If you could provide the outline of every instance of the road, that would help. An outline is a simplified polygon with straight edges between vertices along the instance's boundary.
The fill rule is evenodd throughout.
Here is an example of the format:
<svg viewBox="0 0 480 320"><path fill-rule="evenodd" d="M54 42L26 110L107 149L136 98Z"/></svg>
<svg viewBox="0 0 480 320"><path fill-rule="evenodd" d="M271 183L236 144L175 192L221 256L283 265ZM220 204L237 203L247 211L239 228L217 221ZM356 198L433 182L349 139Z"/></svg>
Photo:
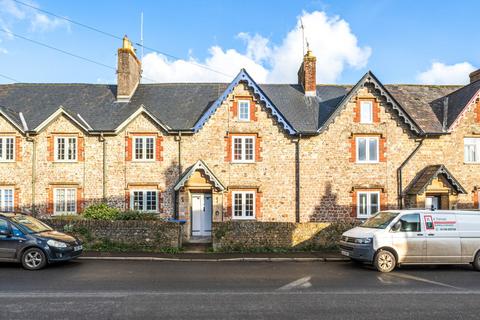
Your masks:
<svg viewBox="0 0 480 320"><path fill-rule="evenodd" d="M368 267L357 266L344 262L163 262L141 261L102 261L79 260L34 272L25 271L15 264L0 264L0 319L177 319L478 319L480 312L480 274L467 266L419 267L405 267L390 274L381 274Z"/></svg>

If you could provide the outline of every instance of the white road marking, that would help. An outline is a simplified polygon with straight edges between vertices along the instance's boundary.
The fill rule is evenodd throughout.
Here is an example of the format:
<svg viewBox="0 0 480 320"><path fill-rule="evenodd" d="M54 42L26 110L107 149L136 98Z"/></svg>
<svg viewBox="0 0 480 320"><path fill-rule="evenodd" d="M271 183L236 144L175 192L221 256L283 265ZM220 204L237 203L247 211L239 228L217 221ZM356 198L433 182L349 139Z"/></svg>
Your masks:
<svg viewBox="0 0 480 320"><path fill-rule="evenodd" d="M312 286L310 282L311 278L311 276L307 276L294 281L288 284L283 286L278 289L280 291L286 291L299 288L308 288Z"/></svg>
<svg viewBox="0 0 480 320"><path fill-rule="evenodd" d="M413 280L426 283L432 284L445 287L461 290L463 290L462 288L443 283L415 276L401 273L391 273L385 276L397 277L399 278Z"/></svg>

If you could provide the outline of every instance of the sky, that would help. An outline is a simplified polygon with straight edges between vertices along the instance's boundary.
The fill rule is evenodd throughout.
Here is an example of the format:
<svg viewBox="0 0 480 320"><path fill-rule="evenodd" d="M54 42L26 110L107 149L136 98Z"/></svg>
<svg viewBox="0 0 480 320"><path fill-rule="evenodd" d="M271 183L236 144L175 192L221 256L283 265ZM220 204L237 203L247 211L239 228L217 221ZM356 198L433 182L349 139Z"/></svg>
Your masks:
<svg viewBox="0 0 480 320"><path fill-rule="evenodd" d="M154 51L145 48L142 61L143 82L231 82L241 68L245 68L257 83L297 83L297 74L306 41L317 59L317 83L354 84L370 69L383 83L422 84L468 84L468 74L480 67L480 43L477 38L477 26L480 1L380 0L245 0L241 1L217 0L136 1L108 0L59 1L51 0L18 0L120 38L125 34L136 43L140 42L140 15L144 14L144 45ZM0 0L0 83L25 82L116 83L116 51L122 45L119 39L89 29L10 0ZM58 51L70 53L95 62L91 62ZM39 43L58 49L46 48ZM136 54L142 55L139 47Z"/></svg>

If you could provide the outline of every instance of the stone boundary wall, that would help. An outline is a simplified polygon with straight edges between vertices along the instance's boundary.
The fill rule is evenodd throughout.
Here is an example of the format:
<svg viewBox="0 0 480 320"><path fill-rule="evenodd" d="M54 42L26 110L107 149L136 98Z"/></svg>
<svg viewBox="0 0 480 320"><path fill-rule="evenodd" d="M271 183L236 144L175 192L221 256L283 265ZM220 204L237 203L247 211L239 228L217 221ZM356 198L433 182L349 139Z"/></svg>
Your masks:
<svg viewBox="0 0 480 320"><path fill-rule="evenodd" d="M212 225L212 234L213 246L215 250L224 251L241 251L277 249L298 250L336 249L342 233L360 223L352 220L328 223L309 222L305 223L273 222L242 221L214 222Z"/></svg>
<svg viewBox="0 0 480 320"><path fill-rule="evenodd" d="M46 223L57 231L64 232L74 235L83 240L86 250L105 250L160 251L168 249L177 249L182 247L182 225L174 222L156 221L147 220L145 221L134 221L136 220L122 221L90 220L77 220L41 219Z"/></svg>

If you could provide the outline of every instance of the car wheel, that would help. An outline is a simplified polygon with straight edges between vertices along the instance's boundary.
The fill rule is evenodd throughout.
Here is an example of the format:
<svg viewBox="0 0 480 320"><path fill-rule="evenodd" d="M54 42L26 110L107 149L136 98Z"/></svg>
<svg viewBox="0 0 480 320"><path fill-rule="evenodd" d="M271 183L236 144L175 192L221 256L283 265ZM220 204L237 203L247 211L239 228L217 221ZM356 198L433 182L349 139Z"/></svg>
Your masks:
<svg viewBox="0 0 480 320"><path fill-rule="evenodd" d="M46 266L47 262L46 256L42 250L38 248L30 248L23 253L22 258L22 264L25 269L30 270L37 270L41 269Z"/></svg>
<svg viewBox="0 0 480 320"><path fill-rule="evenodd" d="M473 266L475 270L480 271L480 250L476 255L474 260L473 262Z"/></svg>
<svg viewBox="0 0 480 320"><path fill-rule="evenodd" d="M394 255L394 254L389 251L384 250L380 250L375 256L374 261L374 265L377 270L381 272L385 272L385 273L393 271L396 266L396 259Z"/></svg>

